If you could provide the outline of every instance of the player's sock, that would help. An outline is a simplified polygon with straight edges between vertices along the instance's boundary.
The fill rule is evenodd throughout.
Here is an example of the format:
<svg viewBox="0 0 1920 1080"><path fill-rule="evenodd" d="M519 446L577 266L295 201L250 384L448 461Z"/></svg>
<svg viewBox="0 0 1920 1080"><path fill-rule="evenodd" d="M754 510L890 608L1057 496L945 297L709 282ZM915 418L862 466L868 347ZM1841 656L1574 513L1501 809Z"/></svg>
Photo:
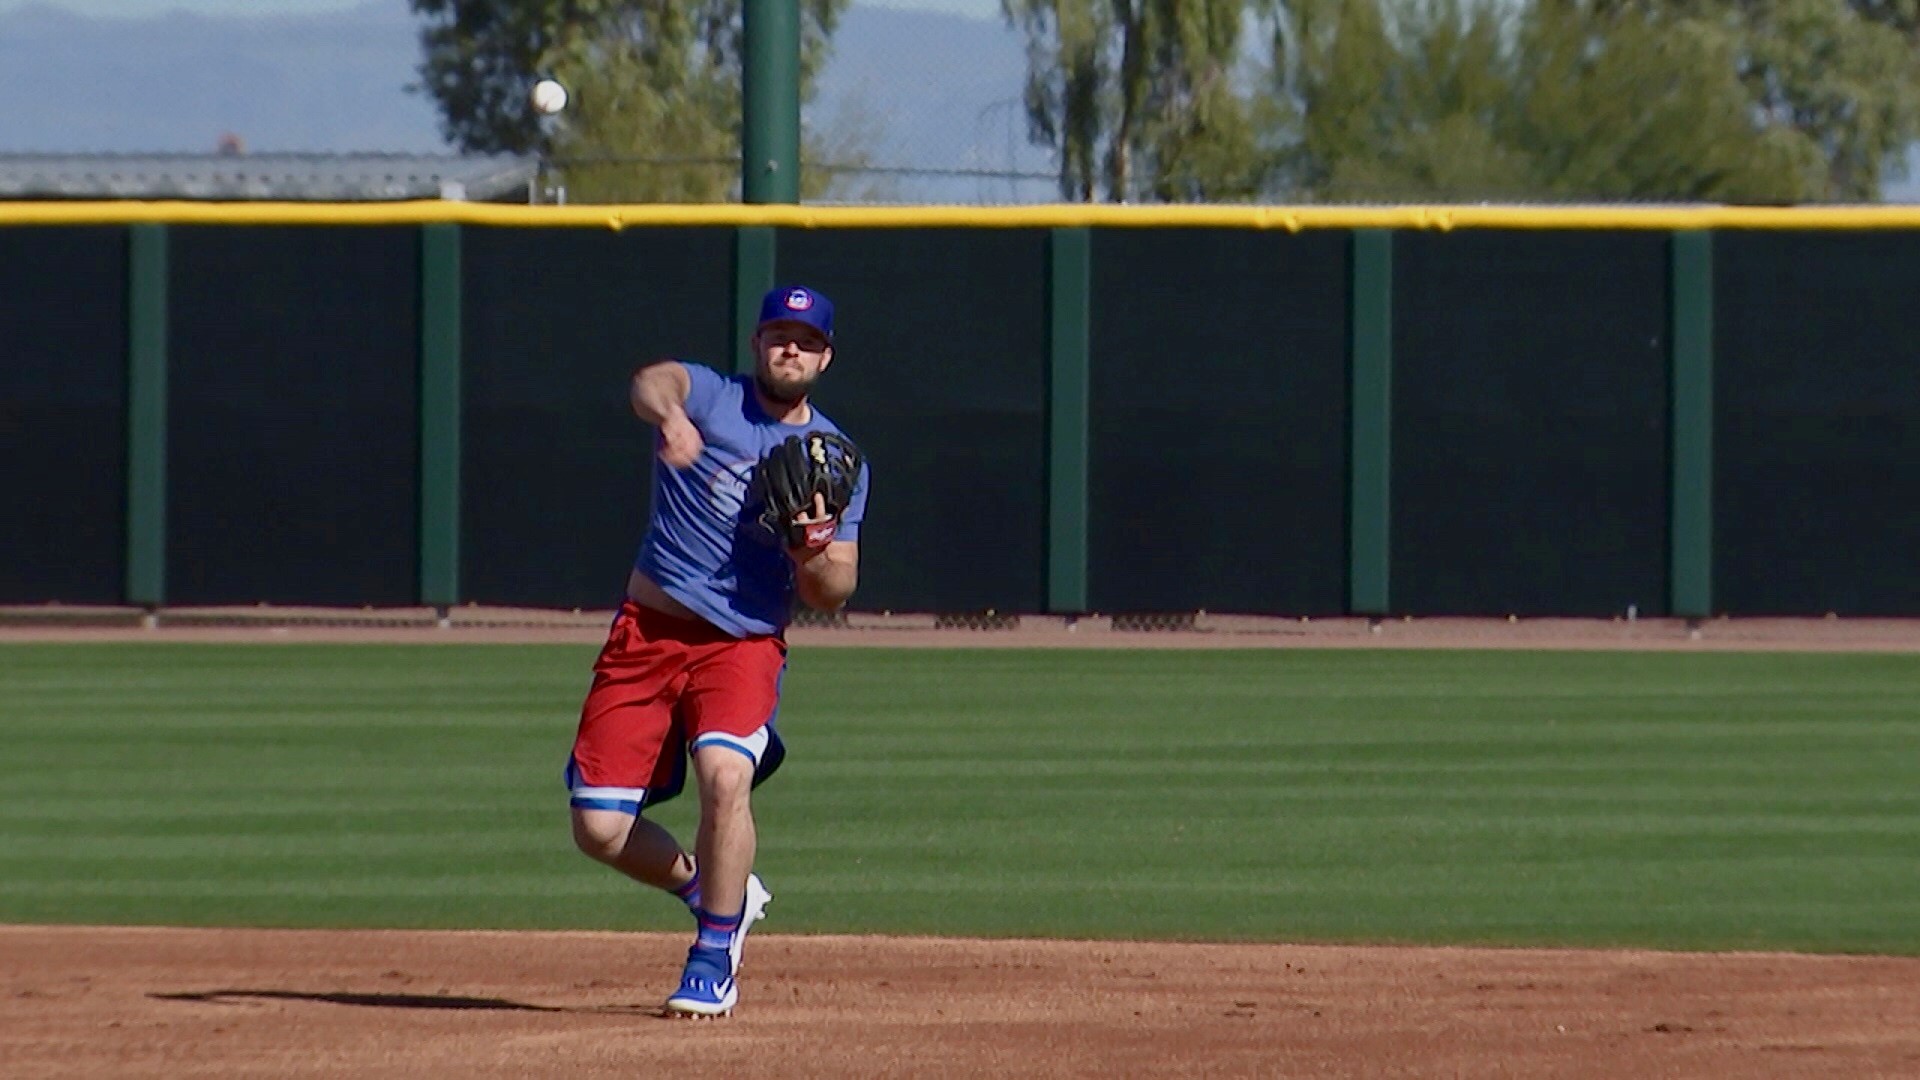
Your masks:
<svg viewBox="0 0 1920 1080"><path fill-rule="evenodd" d="M737 912L731 915L719 915L704 909L695 909L698 922L697 945L706 948L730 949L734 935L740 927L741 913Z"/></svg>
<svg viewBox="0 0 1920 1080"><path fill-rule="evenodd" d="M692 910L698 915L699 906L701 902L701 879L697 867L693 876L683 885L672 890L673 894L680 899Z"/></svg>

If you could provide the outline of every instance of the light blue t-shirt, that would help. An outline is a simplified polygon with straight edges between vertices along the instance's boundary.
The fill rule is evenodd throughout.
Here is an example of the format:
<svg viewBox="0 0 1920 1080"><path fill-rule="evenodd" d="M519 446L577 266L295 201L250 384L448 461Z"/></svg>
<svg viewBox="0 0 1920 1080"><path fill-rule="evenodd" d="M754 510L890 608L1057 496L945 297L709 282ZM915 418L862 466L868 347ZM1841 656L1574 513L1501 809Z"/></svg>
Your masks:
<svg viewBox="0 0 1920 1080"><path fill-rule="evenodd" d="M759 505L747 505L750 479L761 456L788 437L810 431L841 432L816 406L806 424L787 424L773 420L759 407L750 374L724 377L704 365L683 362L692 386L684 409L706 443L696 462L682 470L654 460L652 515L634 566L666 592L721 630L736 637L777 633L789 622L793 600L793 564L779 543L758 525ZM867 501L869 468L863 464L851 501L836 530L837 541L857 541Z"/></svg>

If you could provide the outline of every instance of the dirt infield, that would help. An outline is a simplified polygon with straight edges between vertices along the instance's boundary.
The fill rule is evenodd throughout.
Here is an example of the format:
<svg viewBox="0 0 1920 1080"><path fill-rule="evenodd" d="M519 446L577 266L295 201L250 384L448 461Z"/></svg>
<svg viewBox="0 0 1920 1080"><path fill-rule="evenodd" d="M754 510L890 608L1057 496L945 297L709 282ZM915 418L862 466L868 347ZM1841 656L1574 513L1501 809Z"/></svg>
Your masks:
<svg viewBox="0 0 1920 1080"><path fill-rule="evenodd" d="M758 936L749 943L740 1011L725 1021L663 1020L657 1011L686 939L660 934L124 929L0 927L0 1072L9 1077L905 1077L1715 1077L1911 1077L1920 1075L1920 960L1619 952L1357 948Z"/></svg>
<svg viewBox="0 0 1920 1080"><path fill-rule="evenodd" d="M1920 1078L1920 959L1616 951L1427 949L755 936L749 945L740 1013L720 1022L669 1021L657 1015L688 938L659 934L224 930L0 926L0 1076L13 1077L837 1077L972 1076ZM1353 620L1190 618L1126 625L1107 620L991 620L960 630L928 618L887 616L792 632L795 650L838 645L1092 647L1412 647L1920 651L1920 620ZM263 611L83 612L0 612L0 641L450 642L599 642L603 613Z"/></svg>

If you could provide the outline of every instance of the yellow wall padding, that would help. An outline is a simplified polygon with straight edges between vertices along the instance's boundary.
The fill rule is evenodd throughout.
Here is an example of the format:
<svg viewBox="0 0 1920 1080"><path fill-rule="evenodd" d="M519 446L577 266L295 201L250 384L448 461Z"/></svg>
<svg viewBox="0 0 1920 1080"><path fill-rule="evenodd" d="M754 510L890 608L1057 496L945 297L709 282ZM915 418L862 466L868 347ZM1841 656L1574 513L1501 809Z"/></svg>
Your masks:
<svg viewBox="0 0 1920 1080"><path fill-rule="evenodd" d="M376 203L133 201L0 202L0 226L163 224L246 225L405 225L448 222L474 226L619 229L646 226L774 226L800 228L934 228L1166 227L1299 230L1368 228L1445 231L1456 229L1659 230L1756 229L1841 230L1872 229L1920 229L1920 205L1809 206L1805 207L1494 205L1307 206L1057 204L1010 206L843 206L704 204L525 206L431 200Z"/></svg>

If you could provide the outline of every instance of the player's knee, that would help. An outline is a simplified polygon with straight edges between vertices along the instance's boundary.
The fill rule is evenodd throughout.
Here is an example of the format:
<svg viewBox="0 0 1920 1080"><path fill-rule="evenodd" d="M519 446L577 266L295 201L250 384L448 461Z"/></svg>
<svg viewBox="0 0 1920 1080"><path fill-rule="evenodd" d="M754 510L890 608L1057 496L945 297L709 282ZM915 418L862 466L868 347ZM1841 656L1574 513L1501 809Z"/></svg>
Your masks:
<svg viewBox="0 0 1920 1080"><path fill-rule="evenodd" d="M586 855L600 862L612 863L622 851L633 820L623 815L604 812L583 811L577 809L572 812L572 833L575 844Z"/></svg>
<svg viewBox="0 0 1920 1080"><path fill-rule="evenodd" d="M751 788L752 773L750 769L742 771L724 771L713 774L701 784L702 802L708 805L725 808L743 807L747 804Z"/></svg>
<svg viewBox="0 0 1920 1080"><path fill-rule="evenodd" d="M703 805L718 808L744 807L748 801L754 772L754 763L752 759L728 747L721 746L701 749L696 757L695 770Z"/></svg>

